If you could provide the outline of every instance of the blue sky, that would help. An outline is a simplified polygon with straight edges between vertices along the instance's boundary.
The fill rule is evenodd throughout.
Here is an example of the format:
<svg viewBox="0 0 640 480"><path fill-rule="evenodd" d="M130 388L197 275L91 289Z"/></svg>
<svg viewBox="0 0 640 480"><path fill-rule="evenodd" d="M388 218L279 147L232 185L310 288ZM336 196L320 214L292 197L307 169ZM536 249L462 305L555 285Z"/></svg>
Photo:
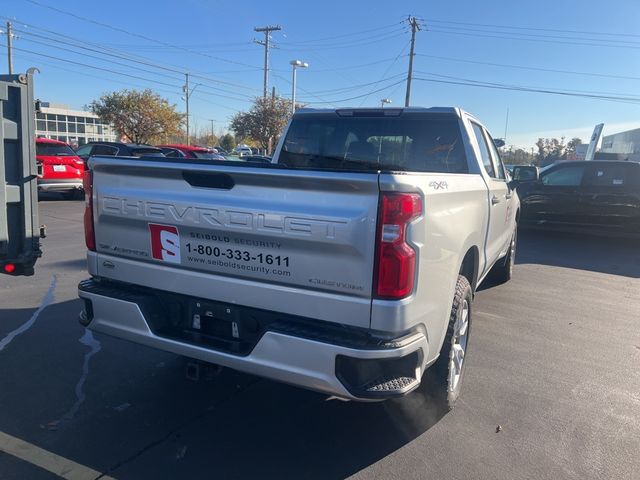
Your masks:
<svg viewBox="0 0 640 480"><path fill-rule="evenodd" d="M2 22L12 17L18 37L14 42L16 72L36 65L42 72L37 78L36 95L43 100L80 108L109 90L150 87L183 109L180 87L185 80L180 72L191 71L196 88L191 100L192 124L207 130L214 118L216 130L224 129L233 112L249 108L252 96L261 95L263 50L251 40L262 37L252 27L278 23L284 28L271 36L279 48L272 50L270 84L283 96L291 95L291 59L301 59L311 64L308 70L299 71L298 99L314 106L375 106L386 96L397 106L403 105L410 33L402 20L412 13L427 27L417 34L416 78L468 83L468 80L549 90L579 91L618 97L640 97L640 3L636 0L595 1L541 0L534 2L504 1L348 1L344 0L302 1L157 0L153 2L113 0L102 4L72 0L2 0ZM422 106L458 105L480 118L497 138L504 136L506 112L509 108L508 144L530 148L539 136L579 136L587 140L595 123L605 122L605 134L640 126L640 102L611 101L414 80L411 104ZM46 5L87 18L81 19L40 6ZM147 65L126 60L131 54ZM0 71L7 71L3 58ZM104 56L105 51L121 57ZM106 27L87 20L111 25Z"/></svg>

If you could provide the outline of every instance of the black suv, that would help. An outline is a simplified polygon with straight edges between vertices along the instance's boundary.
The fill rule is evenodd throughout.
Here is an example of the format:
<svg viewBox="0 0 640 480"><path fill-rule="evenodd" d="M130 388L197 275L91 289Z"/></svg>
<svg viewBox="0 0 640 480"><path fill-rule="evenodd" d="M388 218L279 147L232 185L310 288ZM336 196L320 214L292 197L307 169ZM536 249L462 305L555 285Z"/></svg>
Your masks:
<svg viewBox="0 0 640 480"><path fill-rule="evenodd" d="M86 162L90 156L132 156L136 157L147 156L164 156L161 149L150 145L113 142L90 142L76 149L76 154Z"/></svg>
<svg viewBox="0 0 640 480"><path fill-rule="evenodd" d="M596 230L608 233L621 232L635 235L640 234L640 163L632 161L570 161L557 163L538 172L535 167L514 166L514 180L518 185L517 192L521 202L520 224L563 228Z"/></svg>

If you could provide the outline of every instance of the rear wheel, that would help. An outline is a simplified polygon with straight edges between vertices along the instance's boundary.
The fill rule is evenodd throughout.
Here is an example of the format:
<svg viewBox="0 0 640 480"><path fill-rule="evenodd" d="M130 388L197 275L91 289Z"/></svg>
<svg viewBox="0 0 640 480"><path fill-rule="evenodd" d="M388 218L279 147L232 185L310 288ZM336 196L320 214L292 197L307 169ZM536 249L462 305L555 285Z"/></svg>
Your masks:
<svg viewBox="0 0 640 480"><path fill-rule="evenodd" d="M69 190L62 193L63 197L64 198L68 200L79 200L84 198L84 193L82 189L72 189L74 190Z"/></svg>
<svg viewBox="0 0 640 480"><path fill-rule="evenodd" d="M436 362L426 373L426 382L425 387L429 389L432 396L439 406L446 410L451 410L460 396L462 381L464 376L471 321L472 289L466 277L460 275L458 277L447 331L439 358Z"/></svg>

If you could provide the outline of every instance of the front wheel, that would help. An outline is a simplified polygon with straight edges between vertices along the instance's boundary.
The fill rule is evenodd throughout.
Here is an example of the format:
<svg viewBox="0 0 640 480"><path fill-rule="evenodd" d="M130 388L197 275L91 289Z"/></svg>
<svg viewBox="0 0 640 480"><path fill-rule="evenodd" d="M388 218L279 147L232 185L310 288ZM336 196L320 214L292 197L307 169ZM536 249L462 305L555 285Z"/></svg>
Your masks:
<svg viewBox="0 0 640 480"><path fill-rule="evenodd" d="M433 390L431 393L438 404L446 410L451 410L460 396L462 381L464 376L472 313L471 307L473 295L471 287L466 277L460 275L457 280L455 292L447 331L439 358L436 362L426 373L428 378L425 386Z"/></svg>
<svg viewBox="0 0 640 480"><path fill-rule="evenodd" d="M492 280L493 280L498 284L506 283L512 278L513 272L513 267L515 260L517 241L517 225L513 233L509 249L503 260L499 261L495 264L491 273Z"/></svg>

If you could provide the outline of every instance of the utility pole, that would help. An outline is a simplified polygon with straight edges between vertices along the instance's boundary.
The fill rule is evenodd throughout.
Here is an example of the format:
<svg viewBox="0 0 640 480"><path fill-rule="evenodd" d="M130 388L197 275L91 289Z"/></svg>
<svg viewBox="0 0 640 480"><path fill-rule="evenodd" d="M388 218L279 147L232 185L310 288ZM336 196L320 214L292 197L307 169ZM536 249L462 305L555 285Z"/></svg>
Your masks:
<svg viewBox="0 0 640 480"><path fill-rule="evenodd" d="M8 50L7 54L8 60L8 72L11 76L13 73L13 31L11 22L7 21L6 25L7 31L6 33L7 37L7 46Z"/></svg>
<svg viewBox="0 0 640 480"><path fill-rule="evenodd" d="M406 88L405 107L408 107L410 103L411 89L412 76L413 70L413 65L415 46L415 42L416 32L420 30L420 26L416 17L408 17L408 22L411 27L412 33L411 40L411 44L409 58L409 63Z"/></svg>
<svg viewBox="0 0 640 480"><path fill-rule="evenodd" d="M189 100L190 96L189 81L189 73L185 73L186 82L183 88L185 93L186 109L186 137L187 137L186 141L187 145L190 145L190 132L189 109Z"/></svg>
<svg viewBox="0 0 640 480"><path fill-rule="evenodd" d="M255 27L253 31L260 33L264 33L265 36L264 41L254 40L254 42L260 45L264 46L264 69L263 92L263 97L266 98L268 90L268 82L269 60L269 48L274 46L270 44L270 33L273 31L280 31L282 28L278 25L269 25L264 27Z"/></svg>
<svg viewBox="0 0 640 480"><path fill-rule="evenodd" d="M210 119L211 125L211 140L213 143L214 133L214 120L212 119Z"/></svg>

